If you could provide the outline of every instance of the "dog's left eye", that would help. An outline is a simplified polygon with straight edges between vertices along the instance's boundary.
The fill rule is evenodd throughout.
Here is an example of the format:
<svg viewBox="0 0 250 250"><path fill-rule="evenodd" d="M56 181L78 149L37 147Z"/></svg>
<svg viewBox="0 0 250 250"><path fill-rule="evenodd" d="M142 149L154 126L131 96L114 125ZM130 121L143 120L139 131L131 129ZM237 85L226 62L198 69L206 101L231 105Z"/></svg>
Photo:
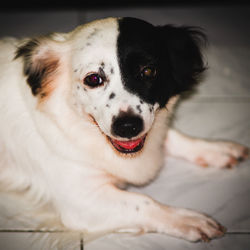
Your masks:
<svg viewBox="0 0 250 250"><path fill-rule="evenodd" d="M98 74L96 73L92 73L94 74L91 74L85 77L84 80L84 84L90 87L97 87L103 84L104 83L104 79Z"/></svg>

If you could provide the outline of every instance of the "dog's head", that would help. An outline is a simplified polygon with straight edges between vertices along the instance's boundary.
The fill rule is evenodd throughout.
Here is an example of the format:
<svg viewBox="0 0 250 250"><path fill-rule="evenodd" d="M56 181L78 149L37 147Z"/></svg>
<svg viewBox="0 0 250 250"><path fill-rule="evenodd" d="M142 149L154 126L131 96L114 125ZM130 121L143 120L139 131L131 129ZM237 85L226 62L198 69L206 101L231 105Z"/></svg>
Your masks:
<svg viewBox="0 0 250 250"><path fill-rule="evenodd" d="M176 27L171 25L161 26L154 26L144 21L133 18L110 18L93 22L80 27L68 34L59 34L30 40L18 48L17 57L24 57L24 72L33 94L40 102L53 97L53 92L64 87L61 93L67 92L67 101L79 115L88 114L98 126L115 150L125 154L132 154L141 150L154 121L155 116L159 109L165 108L170 98L184 91L188 90L197 82L200 75L205 69L200 49L201 42L205 38L203 33L198 28L186 27Z"/></svg>

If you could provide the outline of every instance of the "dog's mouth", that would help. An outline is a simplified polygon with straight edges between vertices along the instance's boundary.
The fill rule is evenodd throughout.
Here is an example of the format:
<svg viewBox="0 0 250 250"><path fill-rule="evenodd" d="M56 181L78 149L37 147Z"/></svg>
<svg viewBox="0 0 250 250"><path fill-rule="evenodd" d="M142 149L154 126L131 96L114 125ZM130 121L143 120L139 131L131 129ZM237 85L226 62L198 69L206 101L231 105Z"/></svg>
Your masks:
<svg viewBox="0 0 250 250"><path fill-rule="evenodd" d="M111 143L116 150L122 153L127 154L135 153L141 151L144 145L146 137L146 135L143 136L137 139L133 140L121 141L114 139L113 139L109 137L108 138Z"/></svg>
<svg viewBox="0 0 250 250"><path fill-rule="evenodd" d="M106 136L114 148L119 152L125 154L132 154L141 151L144 145L146 138L147 134L144 134L143 136L137 139L131 140L122 141L112 138L107 135ZM98 123L95 120L93 116L89 115L92 121L96 125L99 127ZM101 132L105 135L105 133L99 128Z"/></svg>

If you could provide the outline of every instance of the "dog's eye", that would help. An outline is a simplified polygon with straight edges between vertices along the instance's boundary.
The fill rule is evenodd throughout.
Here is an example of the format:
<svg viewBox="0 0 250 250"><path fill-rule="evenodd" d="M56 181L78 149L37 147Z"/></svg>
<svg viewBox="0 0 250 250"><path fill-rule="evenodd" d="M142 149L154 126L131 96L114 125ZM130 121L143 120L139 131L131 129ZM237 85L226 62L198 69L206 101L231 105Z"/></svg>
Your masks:
<svg viewBox="0 0 250 250"><path fill-rule="evenodd" d="M94 74L91 74L85 77L84 80L84 84L89 86L90 87L97 87L103 84L104 83L104 79L98 74L96 73L92 73Z"/></svg>
<svg viewBox="0 0 250 250"><path fill-rule="evenodd" d="M153 67L147 67L149 66L145 67L141 70L141 75L142 79L149 79L147 80L152 79L156 76L156 69Z"/></svg>

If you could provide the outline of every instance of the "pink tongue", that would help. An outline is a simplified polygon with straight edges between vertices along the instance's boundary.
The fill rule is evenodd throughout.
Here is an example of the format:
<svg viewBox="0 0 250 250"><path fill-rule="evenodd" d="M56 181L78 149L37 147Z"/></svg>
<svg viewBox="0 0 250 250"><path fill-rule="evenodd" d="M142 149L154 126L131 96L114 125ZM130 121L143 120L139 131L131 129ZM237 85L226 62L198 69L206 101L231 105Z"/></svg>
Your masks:
<svg viewBox="0 0 250 250"><path fill-rule="evenodd" d="M115 143L122 147L126 149L133 149L139 145L142 140L141 138L140 138L136 140L126 141L122 141L114 140Z"/></svg>

